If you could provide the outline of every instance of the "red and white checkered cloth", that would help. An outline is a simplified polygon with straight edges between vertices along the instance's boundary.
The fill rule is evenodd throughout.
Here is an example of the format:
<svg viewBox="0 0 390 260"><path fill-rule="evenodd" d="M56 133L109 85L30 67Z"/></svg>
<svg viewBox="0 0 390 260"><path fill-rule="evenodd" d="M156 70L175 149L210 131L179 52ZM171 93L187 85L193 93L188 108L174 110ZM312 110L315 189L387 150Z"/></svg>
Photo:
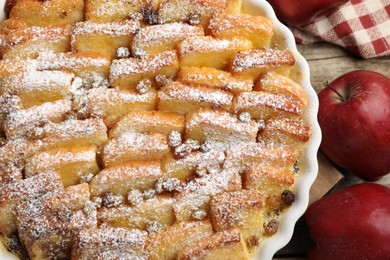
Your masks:
<svg viewBox="0 0 390 260"><path fill-rule="evenodd" d="M313 22L302 27L290 27L295 36L297 43L306 44L322 41L330 42L341 46L361 57L366 58L370 58L390 55L390 0L350 0L335 10L330 14L316 18Z"/></svg>

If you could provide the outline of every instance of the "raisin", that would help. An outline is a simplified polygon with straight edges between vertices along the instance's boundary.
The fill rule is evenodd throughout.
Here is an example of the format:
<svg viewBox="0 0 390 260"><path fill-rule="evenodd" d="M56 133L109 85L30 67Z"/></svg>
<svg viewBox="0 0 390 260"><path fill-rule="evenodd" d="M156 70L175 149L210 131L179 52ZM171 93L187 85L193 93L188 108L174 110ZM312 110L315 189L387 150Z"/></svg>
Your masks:
<svg viewBox="0 0 390 260"><path fill-rule="evenodd" d="M208 152L212 150L212 145L210 141L208 141L204 142L201 146L200 144L199 150L203 153L204 153Z"/></svg>
<svg viewBox="0 0 390 260"><path fill-rule="evenodd" d="M111 192L106 192L102 197L102 205L105 207L113 207L118 206L123 203L123 197L119 195L117 195Z"/></svg>
<svg viewBox="0 0 390 260"><path fill-rule="evenodd" d="M191 25L197 25L201 23L201 19L202 19L201 15L198 13L191 13L185 21L187 23Z"/></svg>
<svg viewBox="0 0 390 260"><path fill-rule="evenodd" d="M169 146L175 148L181 145L182 143L182 138L180 132L176 131L170 131L168 135L168 142Z"/></svg>
<svg viewBox="0 0 390 260"><path fill-rule="evenodd" d="M4 132L2 131L0 131L0 147L5 145L6 141L6 137Z"/></svg>
<svg viewBox="0 0 390 260"><path fill-rule="evenodd" d="M256 236L252 236L248 239L250 240L248 241L250 246L253 247L258 247L260 245L259 238Z"/></svg>
<svg viewBox="0 0 390 260"><path fill-rule="evenodd" d="M135 189L130 191L129 192L127 198L128 203L132 206L136 206L143 202L143 193L137 189Z"/></svg>
<svg viewBox="0 0 390 260"><path fill-rule="evenodd" d="M243 123L250 123L251 119L251 117L250 113L246 112L242 112L244 113L239 114L239 121Z"/></svg>
<svg viewBox="0 0 390 260"><path fill-rule="evenodd" d="M152 82L148 79L147 78L140 80L136 86L136 90L141 94L144 94L151 90L152 86Z"/></svg>
<svg viewBox="0 0 390 260"><path fill-rule="evenodd" d="M141 11L143 17L143 21L147 24L151 25L155 25L158 24L158 12L156 12L153 8L152 4L147 4Z"/></svg>
<svg viewBox="0 0 390 260"><path fill-rule="evenodd" d="M293 192L289 190L285 190L285 192L284 190L281 196L282 200L288 205L292 205L293 204L295 200L295 196Z"/></svg>
<svg viewBox="0 0 390 260"><path fill-rule="evenodd" d="M189 146L185 144L182 144L177 147L176 147L173 155L175 159L182 159L186 157L186 156L190 154L191 150Z"/></svg>
<svg viewBox="0 0 390 260"><path fill-rule="evenodd" d="M200 221L206 218L207 216L207 212L203 210L198 210L194 212L193 211L192 217L194 220L198 220Z"/></svg>
<svg viewBox="0 0 390 260"><path fill-rule="evenodd" d="M271 236L277 232L279 224L277 220L273 219L272 219L266 223L264 223L264 232L265 236Z"/></svg>

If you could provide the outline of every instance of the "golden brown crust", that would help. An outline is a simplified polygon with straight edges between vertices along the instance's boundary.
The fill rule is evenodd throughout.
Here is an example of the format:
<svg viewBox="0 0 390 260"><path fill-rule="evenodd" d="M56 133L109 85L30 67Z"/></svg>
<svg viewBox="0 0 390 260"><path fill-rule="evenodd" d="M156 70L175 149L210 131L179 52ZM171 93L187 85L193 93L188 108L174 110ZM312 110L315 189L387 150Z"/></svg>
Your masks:
<svg viewBox="0 0 390 260"><path fill-rule="evenodd" d="M66 2L66 3L60 0L47 1L31 0L18 0L12 8L9 15L10 18L19 18L25 21L28 26L43 26L54 25L69 24L80 21L84 19L84 1L80 0L71 0Z"/></svg>
<svg viewBox="0 0 390 260"><path fill-rule="evenodd" d="M293 67L295 63L295 59L291 51L287 50L281 50L269 48L267 49L255 49L236 53L230 65L230 70L234 75L249 76L255 79L261 75L267 72L274 72L282 74L288 76L292 67Z"/></svg>
<svg viewBox="0 0 390 260"><path fill-rule="evenodd" d="M239 230L235 229L218 232L215 233L209 237L201 239L192 245L188 246L179 252L178 257L179 260L202 259L249 259L250 257L249 253L247 250L245 243L242 238Z"/></svg>

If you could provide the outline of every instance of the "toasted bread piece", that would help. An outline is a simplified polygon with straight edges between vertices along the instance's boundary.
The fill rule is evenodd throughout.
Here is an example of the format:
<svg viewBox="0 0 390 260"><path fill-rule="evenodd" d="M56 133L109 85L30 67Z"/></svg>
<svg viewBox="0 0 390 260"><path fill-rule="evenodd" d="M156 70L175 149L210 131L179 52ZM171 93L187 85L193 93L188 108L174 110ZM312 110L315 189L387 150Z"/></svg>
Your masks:
<svg viewBox="0 0 390 260"><path fill-rule="evenodd" d="M30 176L52 169L58 172L64 187L79 184L83 177L91 174L96 175L100 170L97 164L96 157L96 146L72 146L70 147L59 147L51 150L39 152L35 154L30 158L27 161L25 168L25 175Z"/></svg>
<svg viewBox="0 0 390 260"><path fill-rule="evenodd" d="M30 156L39 149L39 145L36 145L31 141L25 138L18 139L11 139L7 140L3 146L0 146L0 163L4 167L19 166L23 166L25 159Z"/></svg>
<svg viewBox="0 0 390 260"><path fill-rule="evenodd" d="M284 95L293 99L300 101L304 107L307 105L307 99L303 87L289 78L280 74L274 73L267 73L258 79L254 87L254 91L262 91L280 95Z"/></svg>
<svg viewBox="0 0 390 260"><path fill-rule="evenodd" d="M197 67L188 67L182 66L177 76L177 80L185 84L206 86L209 88L218 88L226 90L236 94L246 91L251 91L253 87L253 80L249 78L237 76L233 76L228 72L222 70L218 70L214 68L204 67L199 68Z"/></svg>
<svg viewBox="0 0 390 260"><path fill-rule="evenodd" d="M255 91L251 92L243 92L238 95L235 99L233 105L233 109L235 113L249 112L252 118L257 119L266 120L272 117L281 116L289 117L294 118L298 118L302 115L304 107L300 101L289 98L282 95L278 95L271 93L260 91Z"/></svg>
<svg viewBox="0 0 390 260"><path fill-rule="evenodd" d="M12 234L16 232L16 228L14 214L15 205L20 201L32 198L43 194L48 192L57 190L62 189L62 186L58 174L55 172L50 171L28 178L14 182L5 186L1 188L0 193L0 232L2 235L10 237Z"/></svg>
<svg viewBox="0 0 390 260"><path fill-rule="evenodd" d="M160 163L159 161L133 161L128 163L103 169L98 175L93 178L90 184L90 188L92 196L100 196L109 191L116 194L120 194L126 196L128 192L134 189L137 189L141 191L154 188L156 181L163 176Z"/></svg>
<svg viewBox="0 0 390 260"><path fill-rule="evenodd" d="M21 18L11 18L4 20L0 25L0 38L4 39L6 36L12 32L24 29L28 26L27 25ZM11 1L6 1L9 2Z"/></svg>
<svg viewBox="0 0 390 260"><path fill-rule="evenodd" d="M235 10L234 6L232 1L220 0L187 0L183 1L177 0L162 0L160 7L158 11L158 21L163 24L167 23L180 22L189 22L195 25L200 25L204 26L207 25L213 13L223 10L227 8L227 2L231 2L232 4L229 5L229 10Z"/></svg>
<svg viewBox="0 0 390 260"><path fill-rule="evenodd" d="M269 47L273 33L273 25L272 21L268 18L260 16L253 16L246 14L235 14L221 13L221 12L215 14L210 21L208 28L209 33L216 38L229 39L233 38L237 36L241 36L246 38L252 42L254 48L260 48Z"/></svg>
<svg viewBox="0 0 390 260"><path fill-rule="evenodd" d="M267 49L254 49L247 51L242 51L235 54L232 61L230 65L230 70L234 75L247 76L253 79L257 79L259 76L268 72L275 72L284 75L288 76L292 68L295 64L295 59L291 51L287 50Z"/></svg>
<svg viewBox="0 0 390 260"><path fill-rule="evenodd" d="M109 167L117 165L134 160L158 160L160 159L170 152L170 147L168 146L167 135L157 133L145 134L130 132L120 136L116 138L110 139L108 143L105 145L103 153L103 163L105 167Z"/></svg>
<svg viewBox="0 0 390 260"><path fill-rule="evenodd" d="M5 118L3 123L3 127L5 135L10 139L11 138L22 137L26 136L29 132L33 131L35 126L41 126L49 121L55 123L59 123L65 120L66 115L71 109L72 104L70 100L63 99L56 101L52 102L48 102L38 106L34 106L29 108L25 110L16 110L9 113Z"/></svg>
<svg viewBox="0 0 390 260"><path fill-rule="evenodd" d="M172 131L184 132L184 116L179 114L169 112L157 111L130 111L127 115L122 118L111 130L109 133L109 138L114 138L119 136L128 132L151 133L159 133L167 135Z"/></svg>
<svg viewBox="0 0 390 260"><path fill-rule="evenodd" d="M22 168L18 166L11 162L8 162L4 163L0 163L0 189L5 186L23 179Z"/></svg>
<svg viewBox="0 0 390 260"><path fill-rule="evenodd" d="M5 135L3 125L4 121L6 118L8 114L18 111L21 109L20 99L18 96L7 93L0 95L0 143L2 146L5 141Z"/></svg>
<svg viewBox="0 0 390 260"><path fill-rule="evenodd" d="M150 222L157 222L164 228L171 226L175 220L175 216L172 208L174 200L170 195L166 194L167 195L159 195L149 199L135 206L122 205L118 207L113 207L109 208L105 207L100 208L98 212L98 218L100 222L107 224L112 227L121 227L129 229L135 228L145 230Z"/></svg>
<svg viewBox="0 0 390 260"><path fill-rule="evenodd" d="M185 247L192 244L200 239L210 235L213 233L211 223L207 220L203 221L191 222L184 222L176 223L166 230L158 233L156 233L150 236L146 246L150 253L150 259L175 259L177 256L179 251Z"/></svg>
<svg viewBox="0 0 390 260"><path fill-rule="evenodd" d="M226 0L226 5L225 12L231 14L238 14L242 12L242 0Z"/></svg>
<svg viewBox="0 0 390 260"><path fill-rule="evenodd" d="M71 255L72 240L80 230L96 227L97 223L96 212L91 214L83 210L89 201L89 190L87 183L69 187L67 189L47 194L38 198L22 201L16 205L16 221L20 239L25 245L31 259L49 259L54 257L64 259L69 259Z"/></svg>
<svg viewBox="0 0 390 260"><path fill-rule="evenodd" d="M309 140L311 133L311 127L305 123L300 119L294 119L282 117L268 119L266 123L266 127L260 133L257 140L264 140L269 142L280 143L285 145L296 146L300 151L304 144Z"/></svg>
<svg viewBox="0 0 390 260"><path fill-rule="evenodd" d="M216 111L201 109L187 114L186 119L186 130L185 134L186 138L196 139L201 142L208 140L212 140L224 142L229 142L229 140L238 141L236 140L247 141L255 141L255 137L257 136L258 126L254 121L246 122L242 122L236 117L225 111Z"/></svg>
<svg viewBox="0 0 390 260"><path fill-rule="evenodd" d="M252 47L252 43L244 37L236 37L229 39L215 39L210 36L194 36L196 37L187 38L179 44L178 49L181 66L206 67L213 67L217 69L222 69L226 68L231 58L236 53L240 51L250 50Z"/></svg>
<svg viewBox="0 0 390 260"><path fill-rule="evenodd" d="M256 190L260 192L265 196L269 196L275 194L282 194L283 191L291 187L294 183L293 169L288 167L282 167L270 165L263 163L259 163L254 165L254 166L243 172L242 176L243 182L243 188L251 190Z"/></svg>
<svg viewBox="0 0 390 260"><path fill-rule="evenodd" d="M51 102L62 99L71 97L71 86L74 75L70 73L59 71L28 71L24 72L18 73L4 77L0 91L1 94L7 93L19 96L21 103L21 107L25 109L33 106L40 105L46 102Z"/></svg>
<svg viewBox="0 0 390 260"><path fill-rule="evenodd" d="M82 93L74 100L74 108L81 117L82 118L86 117L101 118L108 127L111 127L123 117L131 111L136 110L136 111L151 110L155 109L157 102L157 93L155 90L151 90L143 94L140 94L132 91L109 88L94 88L89 90L86 94Z"/></svg>
<svg viewBox="0 0 390 260"><path fill-rule="evenodd" d="M84 18L84 0L70 0L65 2L60 0L44 1L44 2L37 0L18 0L14 6L13 6L9 16L12 20L12 18L18 18L23 19L25 23L29 26L43 26L54 25L71 24L75 22L82 21Z"/></svg>
<svg viewBox="0 0 390 260"><path fill-rule="evenodd" d="M140 29L140 22L137 20L127 20L125 21L117 21L106 23L96 23L89 21L76 23L72 32L72 51L78 52L91 51L99 53L103 53L112 59L117 58L117 49L120 47L129 47L135 34Z"/></svg>
<svg viewBox="0 0 390 260"><path fill-rule="evenodd" d="M73 53L41 53L37 59L38 63L37 68L39 70L60 70L66 72L72 73L76 76L82 79L83 86L89 87L91 86L98 87L100 83L108 78L110 66L110 59L106 55L98 53L82 52L75 52Z"/></svg>
<svg viewBox="0 0 390 260"><path fill-rule="evenodd" d="M190 153L182 159L175 159L172 155L168 155L163 158L162 163L162 167L165 177L176 178L183 180L187 178L192 174L198 169L203 169L207 170L220 168L224 162L225 156L224 152L218 149L213 149L206 152L195 151Z"/></svg>
<svg viewBox="0 0 390 260"><path fill-rule="evenodd" d="M11 75L20 73L25 72L28 70L35 70L36 68L36 62L33 60L25 60L21 59L9 60L2 60L4 59L0 60L0 82L3 86L3 82L4 78L6 78Z"/></svg>
<svg viewBox="0 0 390 260"><path fill-rule="evenodd" d="M292 169L293 165L297 161L299 153L292 147L285 146L278 144L268 143L264 142L260 142L256 143L249 142L247 143L242 143L231 147L227 151L227 160L236 165L244 170L247 168L262 162L266 160L268 165L273 166L279 165L279 167Z"/></svg>
<svg viewBox="0 0 390 260"><path fill-rule="evenodd" d="M250 260L250 255L248 251L244 240L242 239L240 231L237 229L233 229L220 232L217 232L212 235L208 237L205 237L179 251L178 256L179 260L201 259L208 260Z"/></svg>
<svg viewBox="0 0 390 260"><path fill-rule="evenodd" d="M215 196L211 201L210 206L210 218L214 231L222 231L234 227L238 228L241 232L242 237L246 242L253 237L258 237L263 231L263 222L262 218L263 212L263 196L260 191L252 190L242 190L240 191L226 192Z"/></svg>
<svg viewBox="0 0 390 260"><path fill-rule="evenodd" d="M216 109L221 109L226 111L230 111L233 99L233 94L220 89L213 89L202 86L193 86L185 85L179 82L170 82L159 90L158 95L159 101L157 106L159 110L174 112L182 114L186 114L199 108Z"/></svg>
<svg viewBox="0 0 390 260"><path fill-rule="evenodd" d="M85 16L86 20L98 23L102 23L114 21L119 20L124 20L128 19L130 14L141 13L141 10L144 4L144 0L134 0L130 1L124 0L85 0Z"/></svg>
<svg viewBox="0 0 390 260"><path fill-rule="evenodd" d="M0 94L0 142L0 146L4 144L6 137L5 133L4 132L4 127L3 125L5 120L9 114L17 111L21 110L21 101L19 97L15 95L8 93L4 93L6 94Z"/></svg>
<svg viewBox="0 0 390 260"><path fill-rule="evenodd" d="M139 59L135 58L130 58L115 60L112 63L110 73L110 84L114 87L118 87L124 89L128 89L135 90L137 85L141 79L148 79L153 81L155 77L159 74L164 75L167 77L171 77L175 76L179 68L179 64L176 52L174 51L167 51L160 53L146 56Z"/></svg>
<svg viewBox="0 0 390 260"><path fill-rule="evenodd" d="M170 23L168 24L157 25L141 28L137 34L134 39L132 47L132 52L135 57L141 57L147 54L154 54L159 53L170 50L174 50L178 43L185 39L189 37L196 36L203 36L204 34L203 28L189 25L184 23Z"/></svg>
<svg viewBox="0 0 390 260"><path fill-rule="evenodd" d="M42 145L45 149L51 149L64 146L83 145L87 146L92 145L99 147L106 143L108 139L107 134L107 129L102 120L98 119L75 120L71 119L58 124L46 124L43 130Z"/></svg>
<svg viewBox="0 0 390 260"><path fill-rule="evenodd" d="M71 259L79 260L100 259L105 259L113 257L120 259L145 258L144 246L147 238L147 232L135 229L128 230L121 228L102 227L100 228L94 228L81 230L77 235L73 244Z"/></svg>
<svg viewBox="0 0 390 260"><path fill-rule="evenodd" d="M71 25L60 25L58 26L36 27L27 27L27 28L11 32L5 37L2 43L3 45L2 49L3 59L17 59L36 58L40 52L65 52L70 51Z"/></svg>
<svg viewBox="0 0 390 260"><path fill-rule="evenodd" d="M183 192L180 193L175 197L176 201L174 208L176 219L179 221L201 220L207 216L210 205L210 199L217 194L223 193L227 191L236 191L241 190L242 186L240 174L225 169L223 170L216 170L199 178L194 179L188 183Z"/></svg>

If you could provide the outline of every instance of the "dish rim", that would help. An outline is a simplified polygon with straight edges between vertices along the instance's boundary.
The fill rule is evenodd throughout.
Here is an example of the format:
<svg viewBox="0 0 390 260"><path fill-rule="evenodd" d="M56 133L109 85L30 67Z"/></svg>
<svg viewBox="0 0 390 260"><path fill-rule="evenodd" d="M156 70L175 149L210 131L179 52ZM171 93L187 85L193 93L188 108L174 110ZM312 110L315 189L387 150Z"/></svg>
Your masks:
<svg viewBox="0 0 390 260"><path fill-rule="evenodd" d="M254 9L249 12L259 15L259 11L264 16L272 20L274 24L274 31L279 33L284 39L284 46L293 53L296 60L295 71L303 73L298 82L304 89L307 96L308 103L305 113L306 122L309 122L312 128L312 134L310 139L306 145L300 160L303 162L303 166L297 179L295 185L296 200L286 213L284 213L280 220L279 230L275 235L265 240L263 244L258 249L254 259L259 260L269 260L291 240L296 222L304 213L308 207L309 199L309 192L318 174L318 167L317 154L321 140L321 132L317 121L318 103L317 95L310 82L310 71L308 63L298 51L293 34L286 26L279 21L271 5L265 0L243 0L243 5ZM0 245L0 258L4 260L18 259L7 251L4 247ZM6 0L0 0L0 5L1 9L0 16L0 22L4 20L6 16L4 10Z"/></svg>
<svg viewBox="0 0 390 260"><path fill-rule="evenodd" d="M293 53L296 60L296 64L294 68L301 76L297 81L303 88L307 96L308 103L304 114L305 120L312 126L312 134L308 142L305 147L300 159L303 164L295 184L295 191L296 199L294 203L287 212L282 215L280 219L279 230L275 235L265 240L263 244L262 243L253 259L260 260L269 260L291 240L294 231L295 225L298 220L305 212L308 207L309 201L309 192L318 174L318 167L317 154L321 140L321 131L317 120L317 116L319 104L317 95L310 81L310 70L309 65L297 48L294 37L290 29L279 21L271 5L265 0L243 0L244 4L244 14L246 4L252 9L249 12L253 14L262 10L262 15L272 20L274 24L274 31L280 34L284 39L285 48L289 50ZM252 10L257 7L260 10Z"/></svg>

